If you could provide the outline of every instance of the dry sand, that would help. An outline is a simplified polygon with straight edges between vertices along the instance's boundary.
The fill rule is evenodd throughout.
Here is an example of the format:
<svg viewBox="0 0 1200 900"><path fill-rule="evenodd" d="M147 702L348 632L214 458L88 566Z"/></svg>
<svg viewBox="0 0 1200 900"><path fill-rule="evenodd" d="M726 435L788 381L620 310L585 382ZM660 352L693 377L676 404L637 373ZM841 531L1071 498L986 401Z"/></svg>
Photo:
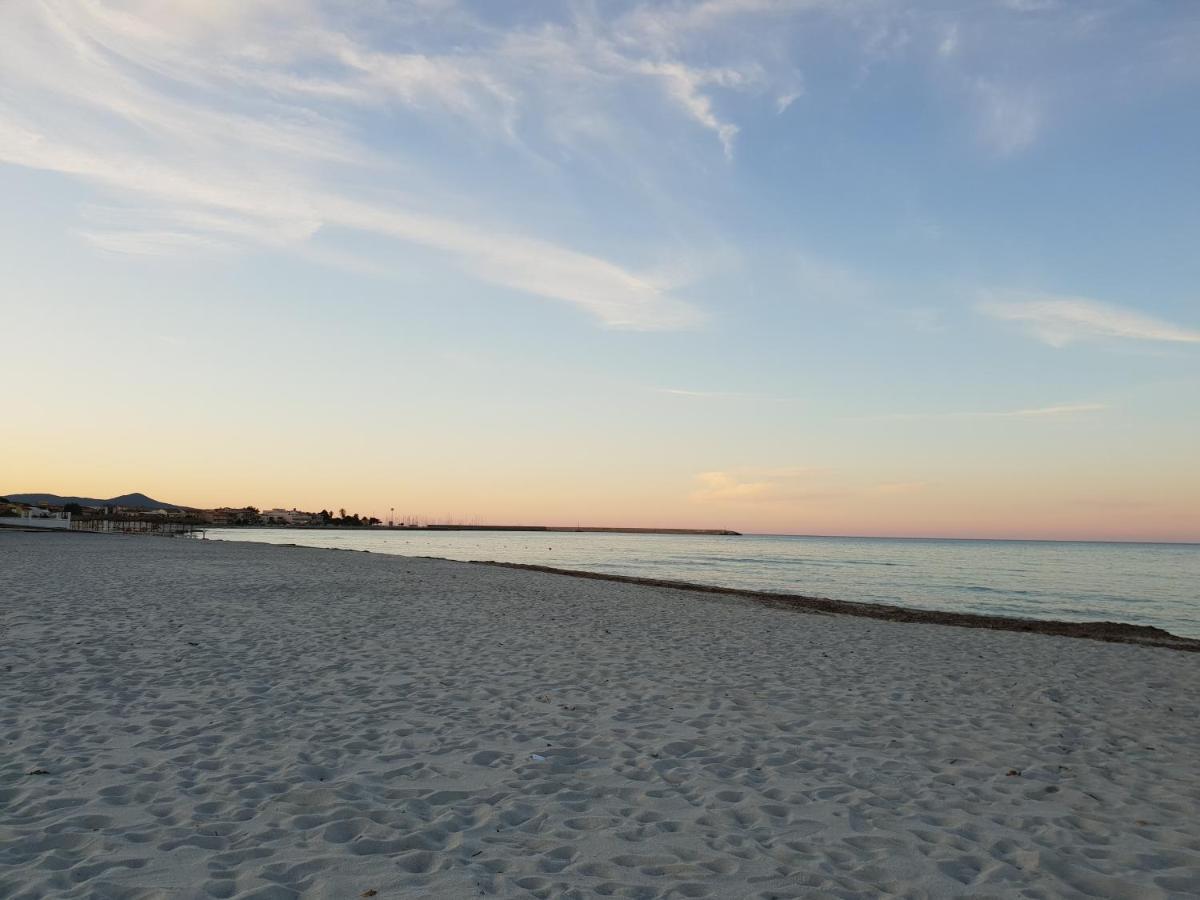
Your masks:
<svg viewBox="0 0 1200 900"><path fill-rule="evenodd" d="M441 561L319 550L139 537L0 533L0 898L584 897L1196 897L1200 875L1200 655L1160 648L799 612L741 598Z"/></svg>

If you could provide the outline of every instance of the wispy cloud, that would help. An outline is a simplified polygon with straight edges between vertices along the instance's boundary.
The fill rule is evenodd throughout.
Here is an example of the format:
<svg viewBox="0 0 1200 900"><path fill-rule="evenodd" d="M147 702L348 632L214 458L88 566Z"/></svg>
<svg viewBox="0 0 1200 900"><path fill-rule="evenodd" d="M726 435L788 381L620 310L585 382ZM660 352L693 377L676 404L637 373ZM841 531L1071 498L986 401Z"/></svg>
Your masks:
<svg viewBox="0 0 1200 900"><path fill-rule="evenodd" d="M847 489L828 482L829 470L820 467L798 466L779 467L743 467L725 471L711 471L695 475L696 488L689 497L693 502L702 504L719 503L729 504L792 503L826 501L851 495Z"/></svg>
<svg viewBox="0 0 1200 900"><path fill-rule="evenodd" d="M464 188L439 168L440 148L478 148L477 160L508 152L555 177L561 158L597 160L608 181L655 194L654 169L674 171L683 161L735 160L747 103L783 112L811 83L800 69L810 45L830 38L846 42L851 61L839 75L849 83L879 58L923 54L944 60L937 71L978 115L980 136L996 153L1015 154L1036 142L1048 118L1040 78L1012 81L1003 44L1025 33L994 27L992 9L969 29L967 17L891 0L708 0L684 3L578 4L543 15L478 14L459 0L350 6L321 0L189 0L168 4L136 0L44 0L0 4L0 162L56 172L87 185L110 210L126 208L122 221L88 221L79 230L85 240L109 252L156 256L263 247L306 253L331 229L349 229L420 247L485 282L571 304L613 328L689 328L704 317L679 294L685 287L649 274L679 268L673 254L607 236L603 247L575 245L554 220L516 214L511 195L482 196L483 176ZM801 259L800 286L815 296L856 296L865 290L852 273ZM1005 65L974 66L984 56ZM1008 20L1029 18L1001 9Z"/></svg>
<svg viewBox="0 0 1200 900"><path fill-rule="evenodd" d="M1055 347L1062 347L1074 342L1093 340L1116 339L1194 343L1200 343L1200 330L1180 326L1137 312L1085 298L1050 295L1007 294L992 294L988 299L978 304L979 311L994 318L1023 323L1038 340Z"/></svg>
<svg viewBox="0 0 1200 900"><path fill-rule="evenodd" d="M0 61L0 162L61 173L101 189L110 201L79 233L105 251L136 255L164 255L257 246L301 248L324 229L342 227L432 249L481 280L575 305L610 327L649 329L690 327L702 318L697 310L654 279L608 259L525 233L501 221L469 221L433 210L428 189L356 136L355 110L365 104L398 104L418 113L433 107L474 122L494 122L498 133L510 130L518 100L500 62L461 54L426 55L388 52L363 45L361 37L329 24L316 6L299 5L285 16L272 2L185 5L166 12L147 4L109 7L77 0L51 0L39 5L7 4L0 12L7 48ZM703 84L737 82L733 75L704 73L663 63L659 76L673 82L690 116L704 115ZM355 186L384 179L391 188L366 192ZM709 123L731 141L733 133L712 117Z"/></svg>
<svg viewBox="0 0 1200 900"><path fill-rule="evenodd" d="M828 468L799 466L767 468L746 467L725 471L702 472L695 476L696 487L690 497L693 503L734 505L757 504L812 504L856 498L874 498L912 495L923 492L927 487L927 483L912 481L879 483L852 487L841 483Z"/></svg>
<svg viewBox="0 0 1200 900"><path fill-rule="evenodd" d="M1105 403L1076 403L996 411L970 411L911 413L893 413L871 416L855 417L861 421L901 421L943 419L1035 419L1066 417L1103 411L1110 407Z"/></svg>
<svg viewBox="0 0 1200 900"><path fill-rule="evenodd" d="M781 115L787 111L797 99L799 99L803 94L802 90L796 89L792 89L781 94L776 98L775 105L777 114Z"/></svg>
<svg viewBox="0 0 1200 900"><path fill-rule="evenodd" d="M655 393L682 398L705 401L752 401L762 403L792 403L799 402L800 398L789 396L733 391L705 391L679 388L655 387L650 389Z"/></svg>
<svg viewBox="0 0 1200 900"><path fill-rule="evenodd" d="M701 391L673 388L654 388L653 390L658 393L674 396L702 399L733 399L745 397L745 394L737 392L707 391Z"/></svg>
<svg viewBox="0 0 1200 900"><path fill-rule="evenodd" d="M715 0L686 4L636 3L615 17L578 7L568 15L504 27L455 1L364 8L351 17L342 6L314 0L153 4L138 0L47 0L0 7L6 50L0 58L0 162L58 172L100 189L111 210L126 205L125 222L90 222L79 234L106 252L157 256L262 246L301 249L333 227L361 231L430 248L482 280L576 305L611 327L649 329L691 327L704 317L651 272L679 269L677 261L661 260L637 268L538 235L500 209L489 219L444 203L443 190L397 146L377 146L371 119L399 113L443 129L452 122L546 164L562 151L592 153L603 144L624 155L623 165L643 166L629 137L642 128L641 147L663 148L662 126L673 118L714 134L726 159L733 159L739 126L721 107L723 96L762 95L781 112L802 92L803 79L782 43L806 16L833 16L854 31L859 13L834 0ZM631 124L629 97L641 106L656 95L667 111L641 108L642 125ZM763 32L787 23L765 53ZM306 248L303 255L332 259L338 255ZM367 272L374 264L348 261L348 269ZM885 2L868 17L892 17Z"/></svg>
<svg viewBox="0 0 1200 900"><path fill-rule="evenodd" d="M667 92L690 117L704 127L714 132L719 139L727 159L732 159L735 138L739 129L735 124L721 120L715 112L712 98L702 91L706 85L717 85L738 88L750 81L752 76L741 71L730 69L696 69L677 62L644 62L637 65L636 70L660 78L666 86Z"/></svg>
<svg viewBox="0 0 1200 900"><path fill-rule="evenodd" d="M985 145L1001 156L1013 155L1031 146L1039 136L1043 120L1044 99L1032 87L1021 87L987 78L980 78L975 81L972 88L978 120L978 137Z"/></svg>
<svg viewBox="0 0 1200 900"><path fill-rule="evenodd" d="M1022 409L996 413L984 413L980 415L987 416L1033 418L1072 415L1083 413L1103 411L1109 408L1107 404L1099 403L1082 403Z"/></svg>
<svg viewBox="0 0 1200 900"><path fill-rule="evenodd" d="M959 27L957 23L952 23L946 27L943 37L937 46L937 52L940 57L951 57L958 51L960 38L959 31Z"/></svg>
<svg viewBox="0 0 1200 900"><path fill-rule="evenodd" d="M741 481L728 473L717 471L699 473L695 478L698 486L691 496L694 502L705 503L728 501L744 502L749 501L759 502L769 499L774 499L775 485L767 481Z"/></svg>

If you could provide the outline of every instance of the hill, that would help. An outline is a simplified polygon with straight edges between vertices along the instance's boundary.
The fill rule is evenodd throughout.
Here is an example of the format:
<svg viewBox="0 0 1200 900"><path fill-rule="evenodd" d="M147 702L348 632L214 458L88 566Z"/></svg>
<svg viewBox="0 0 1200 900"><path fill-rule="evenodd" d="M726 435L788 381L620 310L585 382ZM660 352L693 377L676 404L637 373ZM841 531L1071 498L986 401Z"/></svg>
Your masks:
<svg viewBox="0 0 1200 900"><path fill-rule="evenodd" d="M149 510L157 509L182 510L188 508L153 499L142 493L131 493L107 499L102 499L59 495L47 493L15 493L5 495L10 501L29 504L62 506L68 503L76 503L82 506L97 506L122 507Z"/></svg>

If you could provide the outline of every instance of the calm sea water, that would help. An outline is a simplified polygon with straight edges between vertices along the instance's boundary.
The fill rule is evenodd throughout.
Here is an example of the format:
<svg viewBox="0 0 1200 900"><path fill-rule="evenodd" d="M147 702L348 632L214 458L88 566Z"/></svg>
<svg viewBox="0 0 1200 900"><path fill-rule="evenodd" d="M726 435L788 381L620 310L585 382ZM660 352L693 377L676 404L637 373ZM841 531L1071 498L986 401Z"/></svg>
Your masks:
<svg viewBox="0 0 1200 900"><path fill-rule="evenodd" d="M209 538L366 550L378 553L528 563L616 574L673 579L736 588L766 590L931 609L1071 620L1108 620L1158 626L1179 635L1200 637L1200 544L1158 544L811 537L755 535L735 536L628 535L589 533L381 531L271 528L209 530Z"/></svg>

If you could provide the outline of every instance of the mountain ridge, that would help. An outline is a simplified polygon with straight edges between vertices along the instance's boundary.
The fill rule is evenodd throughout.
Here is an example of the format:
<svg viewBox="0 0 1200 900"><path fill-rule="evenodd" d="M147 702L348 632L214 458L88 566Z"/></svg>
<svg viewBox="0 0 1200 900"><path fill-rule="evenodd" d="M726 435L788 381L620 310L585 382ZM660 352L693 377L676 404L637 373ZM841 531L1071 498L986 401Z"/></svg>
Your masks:
<svg viewBox="0 0 1200 900"><path fill-rule="evenodd" d="M104 499L58 495L50 493L15 493L2 495L10 501L38 505L53 505L60 506L69 503L76 503L82 506L101 507L105 506L114 507L118 506L146 510L161 509L181 511L189 508L157 500L139 492Z"/></svg>

